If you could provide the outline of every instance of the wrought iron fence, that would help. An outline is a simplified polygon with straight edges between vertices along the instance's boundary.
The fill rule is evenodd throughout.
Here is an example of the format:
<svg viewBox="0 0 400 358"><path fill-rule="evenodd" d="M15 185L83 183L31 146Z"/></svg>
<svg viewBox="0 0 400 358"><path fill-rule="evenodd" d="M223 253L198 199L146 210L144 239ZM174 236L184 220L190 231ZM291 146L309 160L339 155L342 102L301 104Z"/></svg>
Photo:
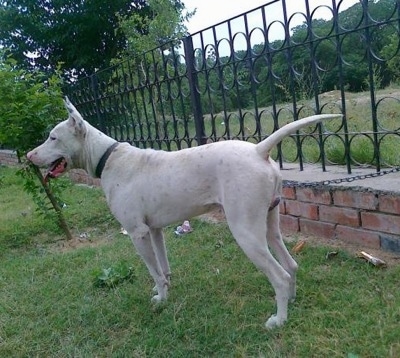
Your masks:
<svg viewBox="0 0 400 358"><path fill-rule="evenodd" d="M127 141L139 147L174 150L220 140L235 139L258 142L286 123L316 113L342 113L344 117L304 131L284 140L273 154L283 166L283 162L298 162L301 170L305 163L320 163L323 170L327 164L343 164L350 174L353 166L374 166L378 172L383 167L399 165L400 139L400 91L394 87L386 88L390 82L400 78L399 40L400 0L361 1L349 8L346 0L333 0L330 6L322 5L312 8L307 0L297 0L294 11L287 0L273 0L258 8L184 38L167 44L117 65L100 71L65 88L66 93L88 121L119 141Z"/></svg>

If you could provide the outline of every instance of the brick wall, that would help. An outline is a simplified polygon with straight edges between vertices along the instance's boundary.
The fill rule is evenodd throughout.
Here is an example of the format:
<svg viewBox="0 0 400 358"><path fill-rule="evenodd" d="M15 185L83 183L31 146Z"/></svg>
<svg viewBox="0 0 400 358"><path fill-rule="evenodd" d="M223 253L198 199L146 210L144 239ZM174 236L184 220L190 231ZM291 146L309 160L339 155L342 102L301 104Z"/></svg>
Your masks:
<svg viewBox="0 0 400 358"><path fill-rule="evenodd" d="M5 165L17 165L18 163L18 159L15 151L9 150L0 150L0 164Z"/></svg>
<svg viewBox="0 0 400 358"><path fill-rule="evenodd" d="M280 204L281 222L282 231L287 234L299 233L329 239L337 239L349 242L362 247L379 248L389 251L400 252L400 192L396 193L368 189L328 186L309 188L301 187L283 187L283 199ZM72 170L69 175L73 181L90 185L99 185L101 181L89 177L84 170ZM0 149L0 164L13 165L19 163L14 152Z"/></svg>
<svg viewBox="0 0 400 358"><path fill-rule="evenodd" d="M297 233L331 239L337 239L365 247L378 248L390 251L400 252L400 193L387 192L362 188L352 188L329 186L311 188L298 186L300 187L283 187L283 199L280 204L281 222L282 231L288 234Z"/></svg>

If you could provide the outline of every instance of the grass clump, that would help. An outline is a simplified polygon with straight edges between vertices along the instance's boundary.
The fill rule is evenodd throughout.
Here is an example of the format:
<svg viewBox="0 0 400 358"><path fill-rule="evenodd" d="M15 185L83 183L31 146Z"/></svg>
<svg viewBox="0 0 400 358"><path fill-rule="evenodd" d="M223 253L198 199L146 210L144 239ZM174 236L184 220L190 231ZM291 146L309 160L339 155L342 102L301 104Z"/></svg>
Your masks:
<svg viewBox="0 0 400 358"><path fill-rule="evenodd" d="M112 266L106 268L98 269L94 270L92 274L93 276L93 283L95 287L104 287L113 288L125 281L133 282L135 276L133 267L127 262L122 261Z"/></svg>

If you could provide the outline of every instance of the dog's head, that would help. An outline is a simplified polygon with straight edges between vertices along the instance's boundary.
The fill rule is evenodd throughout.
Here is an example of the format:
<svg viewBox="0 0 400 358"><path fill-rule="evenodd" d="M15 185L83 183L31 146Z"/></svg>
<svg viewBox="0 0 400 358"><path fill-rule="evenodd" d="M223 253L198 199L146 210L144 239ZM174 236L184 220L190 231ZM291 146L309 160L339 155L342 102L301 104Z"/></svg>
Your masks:
<svg viewBox="0 0 400 358"><path fill-rule="evenodd" d="M41 167L49 167L45 178L55 178L61 175L68 170L74 168L82 168L82 154L87 130L85 122L80 114L66 96L64 103L69 115L68 119L55 126L51 131L47 140L42 144L28 153L27 154L28 160Z"/></svg>

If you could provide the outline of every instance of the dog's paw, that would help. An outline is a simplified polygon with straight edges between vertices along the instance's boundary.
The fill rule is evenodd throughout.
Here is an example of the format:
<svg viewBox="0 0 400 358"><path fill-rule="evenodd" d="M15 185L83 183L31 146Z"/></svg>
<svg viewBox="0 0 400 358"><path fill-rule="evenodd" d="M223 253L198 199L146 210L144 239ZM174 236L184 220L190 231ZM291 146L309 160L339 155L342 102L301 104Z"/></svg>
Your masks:
<svg viewBox="0 0 400 358"><path fill-rule="evenodd" d="M277 315L273 315L266 321L265 326L268 329L274 329L274 328L282 326L285 322L287 320L283 319L278 319Z"/></svg>
<svg viewBox="0 0 400 358"><path fill-rule="evenodd" d="M165 301L166 301L166 297L163 297L159 295L154 295L151 300L152 305L153 304L157 304L156 305L161 303Z"/></svg>

